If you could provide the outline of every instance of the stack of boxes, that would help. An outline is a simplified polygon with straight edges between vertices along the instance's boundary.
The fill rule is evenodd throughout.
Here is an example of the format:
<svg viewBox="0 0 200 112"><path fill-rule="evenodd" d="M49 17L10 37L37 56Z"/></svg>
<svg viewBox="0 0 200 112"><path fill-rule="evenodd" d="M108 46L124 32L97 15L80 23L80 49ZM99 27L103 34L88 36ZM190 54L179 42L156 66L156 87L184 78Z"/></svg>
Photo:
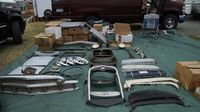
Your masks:
<svg viewBox="0 0 200 112"><path fill-rule="evenodd" d="M64 39L64 42L81 41L88 41L88 39L89 35L87 31L79 27L71 27L69 28L62 28L62 35Z"/></svg>
<svg viewBox="0 0 200 112"><path fill-rule="evenodd" d="M52 49L53 44L58 45L60 45L67 42L78 41L88 41L89 33L85 29L78 27L70 27L64 28L66 27L60 27L60 24L63 22L61 21L52 21L45 24L46 27L44 31L46 32L42 33L41 33L35 36L35 42L39 47L39 49L37 50L44 51L48 51Z"/></svg>
<svg viewBox="0 0 200 112"><path fill-rule="evenodd" d="M50 34L48 35L53 34L55 34L55 44L58 45L62 44L63 42L62 38L63 40L62 36L61 27L55 26L50 26L52 27L45 28L45 34Z"/></svg>
<svg viewBox="0 0 200 112"><path fill-rule="evenodd" d="M41 33L35 36L35 42L38 46L38 50L43 51L47 51L51 50L52 47L55 41L55 34L49 34Z"/></svg>
<svg viewBox="0 0 200 112"><path fill-rule="evenodd" d="M194 93L195 96L200 99L200 62L196 61L188 61L186 62L177 62L176 67L176 71L175 76L180 82L185 89L189 91Z"/></svg>
<svg viewBox="0 0 200 112"><path fill-rule="evenodd" d="M62 38L61 27L58 26L63 22L61 21L54 21L50 22L49 21L46 25L45 23L46 28L44 29L44 33L41 33L33 37L35 37L35 44L39 45L38 46L38 50L41 51L47 51L51 50L51 49L54 43L55 44L59 43L59 40Z"/></svg>

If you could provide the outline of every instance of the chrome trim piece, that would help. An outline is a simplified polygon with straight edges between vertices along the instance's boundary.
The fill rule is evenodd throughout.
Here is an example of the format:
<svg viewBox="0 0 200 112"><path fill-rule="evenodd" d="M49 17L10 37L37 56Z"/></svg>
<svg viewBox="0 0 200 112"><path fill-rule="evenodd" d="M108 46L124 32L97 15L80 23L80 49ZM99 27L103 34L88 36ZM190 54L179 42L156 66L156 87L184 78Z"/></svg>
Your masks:
<svg viewBox="0 0 200 112"><path fill-rule="evenodd" d="M88 74L87 81L87 85L88 91L87 89L88 95L88 102L92 102L91 94L92 95L106 98L107 97L113 97L114 99L114 96L118 96L123 99L124 99L124 96L121 83L118 71L117 70L114 66L98 65L96 65L89 69ZM92 85L91 78L91 72L96 70L102 70L106 72L106 70L114 70L115 72L115 76L116 74L117 82L115 83L118 83L119 89L119 91L118 92L114 91L110 92L112 91L104 91L106 92L102 91L101 92L99 91L91 91L91 83ZM100 105L103 106L108 106L108 105ZM109 105L109 107L110 106L112 105ZM103 98L102 100L104 100Z"/></svg>
<svg viewBox="0 0 200 112"><path fill-rule="evenodd" d="M37 56L58 56L60 53L60 51L48 52L44 52L36 51L35 54Z"/></svg>
<svg viewBox="0 0 200 112"><path fill-rule="evenodd" d="M141 71L154 70L160 70L160 68L154 65L122 65L122 71L125 72L137 71Z"/></svg>
<svg viewBox="0 0 200 112"><path fill-rule="evenodd" d="M129 80L125 81L124 85L124 89L128 89L129 92L131 90L131 86L134 85L143 84L147 84L151 85L152 83L152 85L157 84L165 84L172 85L178 89L179 89L179 87L177 83L179 83L179 81L177 79L168 77L162 77L158 78L149 78L141 79Z"/></svg>
<svg viewBox="0 0 200 112"><path fill-rule="evenodd" d="M85 29L89 32L95 37L98 39L99 39L104 43L106 44L107 43L107 39L106 38L102 33L98 31L94 28L89 25L90 24L84 23L80 26Z"/></svg>
<svg viewBox="0 0 200 112"><path fill-rule="evenodd" d="M27 76L2 76L0 77L0 81L5 80L3 81L10 80L12 79L13 80L19 80L17 79L22 80L64 80L64 78L60 76L46 75L35 75L29 76L31 75Z"/></svg>
<svg viewBox="0 0 200 112"><path fill-rule="evenodd" d="M72 41L74 42L70 42L64 43L64 45L68 45L81 44L87 44L93 46L91 45L96 45L97 43L96 42L84 41Z"/></svg>
<svg viewBox="0 0 200 112"><path fill-rule="evenodd" d="M59 61L57 61L56 65L61 66L59 65L68 66L80 65L84 65L89 63L88 60L85 59L81 57L76 56L74 57L64 57L59 59Z"/></svg>
<svg viewBox="0 0 200 112"><path fill-rule="evenodd" d="M121 65L151 65L156 63L154 59L150 58L146 58L142 59L126 59L121 61Z"/></svg>
<svg viewBox="0 0 200 112"><path fill-rule="evenodd" d="M120 92L116 91L117 92L113 91L101 92L100 90L99 92L95 91L97 92L93 92L89 93L93 96L104 97L111 97L120 96Z"/></svg>
<svg viewBox="0 0 200 112"><path fill-rule="evenodd" d="M21 94L31 95L44 94L55 93L59 92L70 91L78 89L78 87L76 87L76 83L77 85L79 81L75 80L67 80L66 82L64 78L60 76L46 75L30 75L28 76L1 76L0 79L0 92L4 93Z"/></svg>

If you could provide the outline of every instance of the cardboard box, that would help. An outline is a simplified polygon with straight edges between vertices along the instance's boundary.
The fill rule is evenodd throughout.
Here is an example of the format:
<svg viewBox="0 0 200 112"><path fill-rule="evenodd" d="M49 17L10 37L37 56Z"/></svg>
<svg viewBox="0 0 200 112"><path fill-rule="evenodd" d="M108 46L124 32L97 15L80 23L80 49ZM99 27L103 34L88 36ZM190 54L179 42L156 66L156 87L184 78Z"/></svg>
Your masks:
<svg viewBox="0 0 200 112"><path fill-rule="evenodd" d="M41 33L39 34L35 36L34 35L35 41L35 43L38 45L43 45L41 46L47 45L47 46L51 45L52 46L55 40L55 35L54 34L50 34L48 35L44 33Z"/></svg>
<svg viewBox="0 0 200 112"><path fill-rule="evenodd" d="M61 27L47 27L49 28L45 28L45 34L49 35L54 34L55 34L55 39L57 39L61 37L62 37Z"/></svg>
<svg viewBox="0 0 200 112"><path fill-rule="evenodd" d="M115 37L115 40L119 43L132 43L133 39L133 34L124 35L120 35L118 33Z"/></svg>
<svg viewBox="0 0 200 112"><path fill-rule="evenodd" d="M64 36L63 39L64 37L64 42L71 42L72 40L72 36Z"/></svg>
<svg viewBox="0 0 200 112"><path fill-rule="evenodd" d="M69 31L68 28L62 28L62 36L68 36L69 35Z"/></svg>
<svg viewBox="0 0 200 112"><path fill-rule="evenodd" d="M176 67L176 72L175 76L181 83L185 88L186 89L192 92L193 92L196 87L199 86L200 86L200 62L196 61L191 61L189 62L177 62Z"/></svg>
<svg viewBox="0 0 200 112"><path fill-rule="evenodd" d="M69 35L78 35L83 34L87 34L89 33L85 30L81 28L77 27L78 28L69 28L68 31Z"/></svg>
<svg viewBox="0 0 200 112"><path fill-rule="evenodd" d="M74 35L72 39L74 41L88 41L88 35Z"/></svg>
<svg viewBox="0 0 200 112"><path fill-rule="evenodd" d="M101 24L94 24L93 27L100 32L102 32L103 29L103 25Z"/></svg>
<svg viewBox="0 0 200 112"><path fill-rule="evenodd" d="M62 45L65 41L64 37L62 37L57 39L56 38L55 43L57 45Z"/></svg>
<svg viewBox="0 0 200 112"><path fill-rule="evenodd" d="M131 30L130 25L125 23L115 23L114 26L115 30L115 34L123 35L127 35L130 34Z"/></svg>

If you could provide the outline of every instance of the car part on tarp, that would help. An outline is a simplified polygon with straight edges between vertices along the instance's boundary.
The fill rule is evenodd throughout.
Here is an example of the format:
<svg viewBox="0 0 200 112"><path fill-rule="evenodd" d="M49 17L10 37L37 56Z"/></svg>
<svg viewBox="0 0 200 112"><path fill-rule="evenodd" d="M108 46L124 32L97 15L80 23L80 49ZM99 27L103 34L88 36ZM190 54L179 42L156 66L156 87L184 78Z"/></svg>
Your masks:
<svg viewBox="0 0 200 112"><path fill-rule="evenodd" d="M121 65L151 65L156 63L154 59L150 58L146 58L142 59L126 59L121 61Z"/></svg>
<svg viewBox="0 0 200 112"><path fill-rule="evenodd" d="M20 66L18 67L9 73L9 75L23 75L22 70L23 70L28 67L23 66ZM40 73L44 68L45 67L33 66L28 66L37 70L35 72L36 75Z"/></svg>
<svg viewBox="0 0 200 112"><path fill-rule="evenodd" d="M67 49L63 51L66 51L60 56L62 57L66 57L75 56L84 57L88 55L88 52L84 49L69 49L71 50Z"/></svg>
<svg viewBox="0 0 200 112"><path fill-rule="evenodd" d="M154 65L122 65L122 71L125 72L137 71L141 71L154 70L160 70L160 68Z"/></svg>
<svg viewBox="0 0 200 112"><path fill-rule="evenodd" d="M83 28L87 30L88 32L99 40L101 40L105 45L107 42L107 41L106 37L102 34L100 33L102 32L100 32L94 28L89 25L90 24L84 23L80 26Z"/></svg>
<svg viewBox="0 0 200 112"><path fill-rule="evenodd" d="M63 58L59 59L56 63L57 66L64 66L68 67L70 65L67 63L67 59L66 58Z"/></svg>
<svg viewBox="0 0 200 112"><path fill-rule="evenodd" d="M124 96L120 79L117 69L114 67L112 66L100 65L98 66L93 66L93 67L89 69L88 74L87 80L88 98L88 104L93 104L91 105L106 107L115 105L120 103L124 101ZM92 77L94 74L94 72L99 72L97 71L104 72L108 72L113 74L114 76L114 84L112 81L108 83L105 78L105 80L93 81ZM114 91L99 91L97 90L93 91L92 88L93 85L100 85L107 87L108 85L110 83L112 83L116 86L118 86L118 89Z"/></svg>
<svg viewBox="0 0 200 112"><path fill-rule="evenodd" d="M135 85L169 85L174 86L178 91L179 89L179 85L178 84L173 82L166 81L164 82L138 82L133 84L132 87ZM128 88L129 92L131 88Z"/></svg>
<svg viewBox="0 0 200 112"><path fill-rule="evenodd" d="M68 64L73 66L73 64L74 66L76 62L74 61L74 57L66 57L66 61Z"/></svg>
<svg viewBox="0 0 200 112"><path fill-rule="evenodd" d="M81 67L76 66L72 66L67 68L62 72L61 76L65 78L66 80L66 78L69 79L69 78L72 79L77 79L79 76L84 75L84 69Z"/></svg>
<svg viewBox="0 0 200 112"><path fill-rule="evenodd" d="M58 72L62 69L60 67L55 64L56 65L53 65L50 69L51 72Z"/></svg>
<svg viewBox="0 0 200 112"><path fill-rule="evenodd" d="M112 51L110 50L93 50L92 52L91 65L110 65L111 66L116 65L116 59Z"/></svg>
<svg viewBox="0 0 200 112"><path fill-rule="evenodd" d="M71 66L69 67L68 67L61 72L62 71L50 71L44 72L41 74L48 75L61 76L66 80L73 80L78 78L79 76L84 75L84 69L81 67L75 66Z"/></svg>
<svg viewBox="0 0 200 112"><path fill-rule="evenodd" d="M126 72L125 75L127 78L132 78L136 79L149 78L162 77L166 77L166 73L164 71L160 70L157 71L151 70L147 71L138 71Z"/></svg>
<svg viewBox="0 0 200 112"><path fill-rule="evenodd" d="M92 49L96 49L100 47L101 46L97 43L92 45Z"/></svg>
<svg viewBox="0 0 200 112"><path fill-rule="evenodd" d="M35 51L35 55L38 56L57 56L61 53L58 51L51 51L47 52Z"/></svg>
<svg viewBox="0 0 200 112"><path fill-rule="evenodd" d="M54 57L48 56L34 56L36 57L32 57L26 61L23 65L24 66L45 66L49 64L52 59L54 59Z"/></svg>
<svg viewBox="0 0 200 112"><path fill-rule="evenodd" d="M122 43L118 44L118 46L119 48L124 49L126 47L125 43Z"/></svg>
<svg viewBox="0 0 200 112"><path fill-rule="evenodd" d="M23 75L35 75L37 69L35 68L30 67L26 67L23 71L23 68L22 71Z"/></svg>
<svg viewBox="0 0 200 112"><path fill-rule="evenodd" d="M54 46L53 45L53 50L56 51L69 51L67 52L71 51L75 51L80 50L78 51L84 50L82 51L86 50L84 51L88 50L87 51L92 49L84 46L84 48L79 48L71 47L73 48L66 47L68 48L64 47L60 46L62 47L58 46L60 47Z"/></svg>
<svg viewBox="0 0 200 112"><path fill-rule="evenodd" d="M79 82L76 80L71 80L65 81L63 77L59 76L45 75L30 75L28 76L1 76L0 79L0 92L6 93L19 94L35 95L40 94L56 93L59 92L70 91L78 89L79 88L75 85Z"/></svg>
<svg viewBox="0 0 200 112"><path fill-rule="evenodd" d="M142 58L146 58L146 56L143 51L139 48L135 47L134 49L133 47L133 51Z"/></svg>
<svg viewBox="0 0 200 112"><path fill-rule="evenodd" d="M72 41L74 42L70 42L64 43L64 45L68 45L81 44L92 45L90 46L97 44L96 42L84 41Z"/></svg>
<svg viewBox="0 0 200 112"><path fill-rule="evenodd" d="M86 59L76 56L74 57L63 57L59 59L59 62L58 60L56 64L59 66L59 65L68 66L81 65L85 65L89 63Z"/></svg>
<svg viewBox="0 0 200 112"><path fill-rule="evenodd" d="M13 82L17 81L21 82L22 80L22 83L27 81L31 81L36 82L36 83L42 81L40 80L44 81L43 80L47 81L45 80L50 80L51 82L51 80L55 81L59 80L57 81L62 81L63 83L64 79L64 78L60 76L45 75L31 75L33 76L29 75L31 76L1 76L0 79L1 82L8 82L12 81L10 82L15 81Z"/></svg>
<svg viewBox="0 0 200 112"><path fill-rule="evenodd" d="M150 105L163 104L179 104L177 105L185 106L184 102L178 97L180 96L175 95L175 94L163 91L155 90L141 90L143 91L139 91L131 93L128 98L128 101L132 108L131 111L140 106Z"/></svg>
<svg viewBox="0 0 200 112"><path fill-rule="evenodd" d="M142 84L150 84L148 85L155 84L169 84L175 86L178 90L179 88L179 87L177 83L179 83L179 81L177 79L169 77L161 77L157 78L151 78L139 79L129 80L125 81L124 85L124 89L128 89L129 92L131 90L131 86L133 85Z"/></svg>
<svg viewBox="0 0 200 112"><path fill-rule="evenodd" d="M74 62L77 64L82 65L90 63L85 59L80 57L74 57Z"/></svg>

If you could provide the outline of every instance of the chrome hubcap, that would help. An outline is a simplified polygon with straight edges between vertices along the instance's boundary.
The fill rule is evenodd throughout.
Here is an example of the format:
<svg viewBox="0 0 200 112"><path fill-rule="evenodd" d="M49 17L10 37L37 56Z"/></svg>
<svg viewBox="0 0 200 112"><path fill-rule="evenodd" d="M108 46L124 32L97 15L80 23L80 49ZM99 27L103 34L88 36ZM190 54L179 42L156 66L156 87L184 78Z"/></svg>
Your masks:
<svg viewBox="0 0 200 112"><path fill-rule="evenodd" d="M168 18L165 23L166 27L169 28L169 29L174 27L175 25L175 20L172 18Z"/></svg>

